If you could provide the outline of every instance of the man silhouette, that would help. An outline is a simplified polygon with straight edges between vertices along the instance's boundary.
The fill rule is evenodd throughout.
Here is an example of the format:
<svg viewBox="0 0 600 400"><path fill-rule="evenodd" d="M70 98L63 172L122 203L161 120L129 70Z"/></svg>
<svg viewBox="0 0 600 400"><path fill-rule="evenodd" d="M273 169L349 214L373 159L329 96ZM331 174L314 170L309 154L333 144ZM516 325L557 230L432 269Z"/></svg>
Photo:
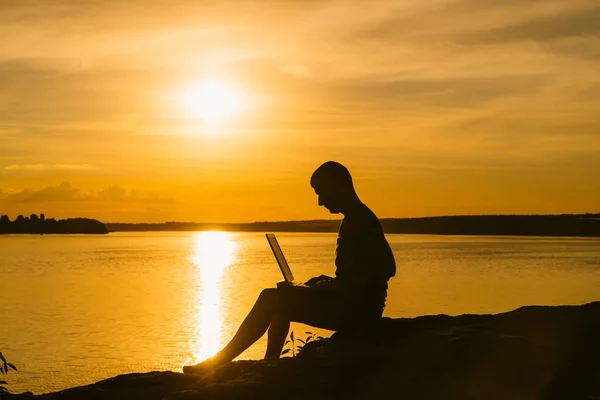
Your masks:
<svg viewBox="0 0 600 400"><path fill-rule="evenodd" d="M350 329L381 317L385 306L388 279L395 275L395 260L377 217L359 198L355 191L350 173L342 164L329 160L320 166L312 175L310 183L318 198L318 204L325 207L333 214L340 213L345 215L338 232L335 263L336 267L335 277L321 276L312 278L303 285L280 285L276 288L264 289L231 341L215 356L195 365L182 367L184 373L204 373L233 360L265 334L268 330L268 342L265 358L274 359L279 358L292 321L330 330Z"/></svg>

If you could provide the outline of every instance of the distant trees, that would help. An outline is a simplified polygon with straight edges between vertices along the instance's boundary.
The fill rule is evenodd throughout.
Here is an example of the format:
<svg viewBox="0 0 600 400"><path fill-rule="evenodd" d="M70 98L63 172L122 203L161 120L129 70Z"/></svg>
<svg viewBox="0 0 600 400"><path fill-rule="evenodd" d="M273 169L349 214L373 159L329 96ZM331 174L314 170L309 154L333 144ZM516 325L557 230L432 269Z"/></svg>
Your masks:
<svg viewBox="0 0 600 400"><path fill-rule="evenodd" d="M458 235L509 235L532 236L567 236L600 237L600 220L581 215L561 214L563 215L490 215L454 216L395 219L382 219L381 223L385 232L390 233L423 234Z"/></svg>
<svg viewBox="0 0 600 400"><path fill-rule="evenodd" d="M4 232L8 230L11 222L10 221L9 217L6 215L0 215L0 233Z"/></svg>
<svg viewBox="0 0 600 400"><path fill-rule="evenodd" d="M600 237L600 214L571 215L490 215L456 216L416 218L389 218L380 220L385 233L411 234L468 235L575 236ZM107 227L112 231L188 231L211 230L260 232L338 232L340 220L313 220L311 221L294 221L214 224L208 223L175 222L157 223L140 223L136 224L122 223L108 223Z"/></svg>
<svg viewBox="0 0 600 400"><path fill-rule="evenodd" d="M44 214L37 215L32 213L28 218L22 215L18 215L14 221L11 221L7 215L0 215L0 234L22 234L69 233L79 233L102 234L108 233L106 227L99 221L93 219L79 218L60 220L55 220L54 218L46 219Z"/></svg>

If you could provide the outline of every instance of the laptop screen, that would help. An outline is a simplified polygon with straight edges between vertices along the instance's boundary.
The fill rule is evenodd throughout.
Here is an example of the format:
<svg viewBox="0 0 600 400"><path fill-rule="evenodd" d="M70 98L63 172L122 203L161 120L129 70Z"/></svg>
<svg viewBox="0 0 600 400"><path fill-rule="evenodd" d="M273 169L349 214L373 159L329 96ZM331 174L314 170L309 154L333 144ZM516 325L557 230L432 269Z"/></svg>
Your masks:
<svg viewBox="0 0 600 400"><path fill-rule="evenodd" d="M284 256L282 251L276 238L274 234L270 233L265 235L266 236L274 255L278 263L282 273L286 282L292 282L294 279L293 275Z"/></svg>

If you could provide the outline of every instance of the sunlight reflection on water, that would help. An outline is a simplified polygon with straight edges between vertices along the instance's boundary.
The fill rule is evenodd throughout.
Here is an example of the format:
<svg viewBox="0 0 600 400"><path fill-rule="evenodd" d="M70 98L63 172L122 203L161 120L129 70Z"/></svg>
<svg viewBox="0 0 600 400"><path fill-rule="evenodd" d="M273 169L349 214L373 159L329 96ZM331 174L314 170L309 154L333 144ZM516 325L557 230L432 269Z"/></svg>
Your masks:
<svg viewBox="0 0 600 400"><path fill-rule="evenodd" d="M228 233L217 231L199 232L195 240L195 244L191 251L191 258L193 263L197 268L197 285L199 289L198 301L200 302L196 325L196 342L193 362L199 362L215 354L223 344L222 331L223 320L221 314L221 280L226 269L235 261L237 250L237 243L232 241Z"/></svg>

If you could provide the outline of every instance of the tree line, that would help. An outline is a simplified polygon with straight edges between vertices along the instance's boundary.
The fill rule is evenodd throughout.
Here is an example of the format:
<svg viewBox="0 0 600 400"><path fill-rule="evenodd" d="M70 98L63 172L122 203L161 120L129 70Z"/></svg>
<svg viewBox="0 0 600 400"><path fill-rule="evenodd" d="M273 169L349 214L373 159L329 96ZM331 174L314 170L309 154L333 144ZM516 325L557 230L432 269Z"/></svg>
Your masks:
<svg viewBox="0 0 600 400"><path fill-rule="evenodd" d="M410 218L384 218L380 220L385 233L420 234L460 235L497 235L536 236L589 236L596 237L600 236L600 214L566 214L562 215L477 215ZM112 231L192 231L213 230L259 232L338 232L340 220L309 220L307 221L284 221L241 223L205 223L183 222L147 223L107 223L107 227Z"/></svg>
<svg viewBox="0 0 600 400"><path fill-rule="evenodd" d="M59 234L82 233L104 234L108 232L107 228L99 221L93 219L83 218L73 218L57 220L54 218L47 219L43 213L38 216L36 213L29 216L18 215L13 222L7 215L0 215L0 234Z"/></svg>

